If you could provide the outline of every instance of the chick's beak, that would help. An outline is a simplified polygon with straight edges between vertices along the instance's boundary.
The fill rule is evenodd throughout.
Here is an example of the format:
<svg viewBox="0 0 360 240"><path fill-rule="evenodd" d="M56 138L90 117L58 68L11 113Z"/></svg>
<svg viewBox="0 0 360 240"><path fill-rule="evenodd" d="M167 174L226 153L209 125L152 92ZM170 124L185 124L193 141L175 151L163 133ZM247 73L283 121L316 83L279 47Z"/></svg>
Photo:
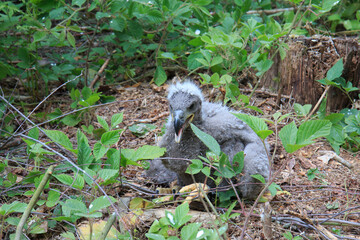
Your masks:
<svg viewBox="0 0 360 240"><path fill-rule="evenodd" d="M180 110L178 110L174 112L174 120L175 138L175 142L179 143L181 139L183 132L193 119L194 115L192 114L185 116L184 117L184 112Z"/></svg>

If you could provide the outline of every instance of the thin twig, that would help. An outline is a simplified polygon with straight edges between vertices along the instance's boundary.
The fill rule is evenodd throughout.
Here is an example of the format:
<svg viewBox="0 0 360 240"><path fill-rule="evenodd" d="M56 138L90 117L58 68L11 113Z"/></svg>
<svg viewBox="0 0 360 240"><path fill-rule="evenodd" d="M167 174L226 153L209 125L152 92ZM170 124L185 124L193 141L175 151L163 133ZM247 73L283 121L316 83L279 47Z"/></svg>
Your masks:
<svg viewBox="0 0 360 240"><path fill-rule="evenodd" d="M319 99L317 103L312 110L305 119L304 121L307 121L314 113L317 109L321 103L323 99L326 95L326 94L330 88L330 85L327 85L324 92L323 93Z"/></svg>
<svg viewBox="0 0 360 240"><path fill-rule="evenodd" d="M104 63L101 67L99 71L98 71L96 75L90 84L89 88L90 86L91 90L100 77L100 76L105 69L109 63L111 59L111 57L109 57Z"/></svg>

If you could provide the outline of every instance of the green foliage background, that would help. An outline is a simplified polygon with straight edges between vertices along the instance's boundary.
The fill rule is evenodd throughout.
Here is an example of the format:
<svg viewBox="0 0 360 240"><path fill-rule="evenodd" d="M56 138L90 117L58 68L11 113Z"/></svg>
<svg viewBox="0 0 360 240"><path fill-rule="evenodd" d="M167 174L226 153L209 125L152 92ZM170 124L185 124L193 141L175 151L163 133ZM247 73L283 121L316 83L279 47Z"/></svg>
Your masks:
<svg viewBox="0 0 360 240"><path fill-rule="evenodd" d="M161 86L166 80L170 69L177 71L215 73L222 75L229 74L232 78L218 80L211 78L211 84L228 83L237 80L239 73L249 68L254 68L259 76L269 69L272 63L270 50L278 50L283 58L286 53L286 45L282 38L289 33L307 35L309 31L303 26L310 22L318 33L327 34L343 31L355 34L360 30L360 4L356 1L336 1L332 0L316 1L271 1L231 0L227 1L213 0L193 0L189 1L167 0L148 1L144 0L129 0L96 1L76 0L71 1L39 0L24 1L1 1L0 8L0 79L7 77L19 77L30 94L39 98L49 94L49 82L66 82L83 72L83 76L68 84L69 89L78 86L88 86L106 59L111 58L110 64L104 72L107 83L154 76L155 83ZM233 86L228 84L230 95L237 94ZM281 9L269 14L261 11ZM209 83L210 77L203 76L205 82Z"/></svg>

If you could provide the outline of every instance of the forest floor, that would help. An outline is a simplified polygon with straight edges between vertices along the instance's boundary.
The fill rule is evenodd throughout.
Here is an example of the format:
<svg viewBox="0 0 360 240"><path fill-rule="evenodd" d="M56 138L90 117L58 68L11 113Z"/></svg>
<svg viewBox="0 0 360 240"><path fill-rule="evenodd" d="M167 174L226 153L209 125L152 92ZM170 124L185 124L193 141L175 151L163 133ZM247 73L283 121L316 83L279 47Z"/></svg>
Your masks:
<svg viewBox="0 0 360 240"><path fill-rule="evenodd" d="M286 153L279 139L274 138L274 133L268 140L271 147L271 156L273 155L272 173L276 175L275 182L284 190L270 199L273 220L272 224L273 238L286 239L282 236L286 232L291 232L293 236L301 236L306 239L332 239L333 234L337 234L347 239L360 239L360 154L351 152L341 149L340 157L352 165L350 168L332 158L326 160L326 151L333 151L325 139L319 139L313 144L291 154ZM108 122L112 115L124 111L124 120L120 127L126 129L122 135L118 147L136 149L144 145L156 145L156 137L161 134L161 128L166 121L168 110L166 95L167 84L160 87L147 83L139 83L134 85L111 87L102 93L116 97L117 102L96 108L92 113L91 124L98 128L95 115L103 116ZM263 239L263 224L259 216L264 207L264 203L258 203L246 229L245 239ZM256 93L252 99L251 105L257 106L263 110L265 118L271 119L271 115L276 112L275 105L276 97L268 94L264 90L263 94ZM153 190L157 187L144 178L142 168L130 166L122 171L122 175L130 182L139 186ZM141 197L149 200L157 196L142 193L142 192L124 185L105 189L107 193L117 198L130 197ZM58 107L64 112L70 111L71 98L63 95L55 95L50 98L52 104L47 104L46 112L50 112ZM243 214L230 221L228 232L228 239L238 239L241 234L245 218ZM128 128L134 124L147 123L155 125L157 128L140 137L134 135ZM136 229L137 236L142 239L152 223L154 217L139 222L132 227ZM205 94L205 98L214 101L222 98L221 90L211 91L206 86L202 89ZM8 158L15 158L24 153L26 147L24 143L20 147L23 151L19 151L19 147L10 149L3 152ZM61 126L61 130L76 144L76 127ZM293 112L291 102L284 98L282 113L284 114ZM159 211L174 209L179 203L171 202L165 205L161 205ZM313 180L309 180L308 173L309 169L318 169ZM245 211L249 211L254 202L245 202ZM290 116L285 124L290 122L295 118ZM21 201L26 202L29 200L16 196ZM327 220L325 225L320 225L321 221ZM271 130L275 131L274 126L268 126ZM278 131L284 125L279 124ZM54 129L52 125L45 128ZM237 206L235 212L241 211ZM90 144L96 143L94 139ZM196 211L206 211L197 209Z"/></svg>

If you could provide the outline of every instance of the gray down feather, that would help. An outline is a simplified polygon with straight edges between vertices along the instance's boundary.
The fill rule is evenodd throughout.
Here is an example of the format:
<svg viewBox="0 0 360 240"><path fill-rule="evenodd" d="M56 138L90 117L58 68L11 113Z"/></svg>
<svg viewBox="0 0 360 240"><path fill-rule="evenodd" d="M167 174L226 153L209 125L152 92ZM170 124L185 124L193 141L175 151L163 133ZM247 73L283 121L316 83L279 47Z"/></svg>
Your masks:
<svg viewBox="0 0 360 240"><path fill-rule="evenodd" d="M255 199L261 191L264 185L250 175L257 174L261 174L268 182L269 172L270 170L268 157L262 141L250 127L242 121L234 116L228 108L216 103L212 103L205 101L200 89L193 82L186 82L184 83L178 83L170 87L168 96L170 111L170 115L166 127L166 131L159 143L159 147L167 147L166 159L161 160L157 159L153 160L146 175L158 183L169 183L177 178L178 184L182 186L192 184L193 181L190 175L185 173L190 161L180 160L183 159L195 159L199 156L205 156L207 148L196 136L188 124L191 122L203 131L209 134L216 139L220 146L222 151L228 156L231 162L235 154L243 150L245 154L244 167L242 175L231 181L243 183L238 187L238 191L244 199ZM205 179L205 175L200 173L194 176L196 181L202 183ZM215 187L214 183L209 178L207 184L211 187ZM224 180L221 186L228 185ZM267 150L269 145L266 143Z"/></svg>

